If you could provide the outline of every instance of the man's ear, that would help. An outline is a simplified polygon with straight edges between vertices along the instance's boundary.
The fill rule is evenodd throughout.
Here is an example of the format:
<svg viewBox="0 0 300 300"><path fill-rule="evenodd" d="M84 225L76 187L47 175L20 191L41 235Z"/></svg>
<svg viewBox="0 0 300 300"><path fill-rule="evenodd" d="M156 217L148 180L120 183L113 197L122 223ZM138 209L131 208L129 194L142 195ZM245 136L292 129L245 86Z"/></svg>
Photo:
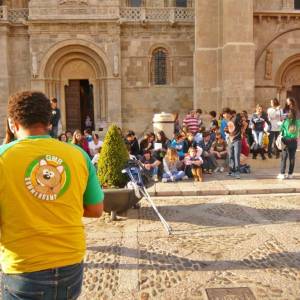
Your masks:
<svg viewBox="0 0 300 300"><path fill-rule="evenodd" d="M11 118L8 118L8 125L10 130L14 135L16 130L15 125L15 124Z"/></svg>

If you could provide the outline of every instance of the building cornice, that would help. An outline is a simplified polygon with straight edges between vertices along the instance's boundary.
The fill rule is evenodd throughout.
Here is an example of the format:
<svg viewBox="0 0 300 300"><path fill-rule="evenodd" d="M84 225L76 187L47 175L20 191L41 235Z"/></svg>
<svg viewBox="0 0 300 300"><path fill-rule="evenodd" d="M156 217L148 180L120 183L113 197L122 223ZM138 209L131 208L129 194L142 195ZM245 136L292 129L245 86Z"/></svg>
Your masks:
<svg viewBox="0 0 300 300"><path fill-rule="evenodd" d="M254 14L254 18L258 20L260 22L264 20L266 20L268 21L272 19L276 19L279 23L280 22L283 20L287 21L287 22L291 20L300 20L300 11L292 10L287 11L285 10L282 10L278 11L255 11Z"/></svg>

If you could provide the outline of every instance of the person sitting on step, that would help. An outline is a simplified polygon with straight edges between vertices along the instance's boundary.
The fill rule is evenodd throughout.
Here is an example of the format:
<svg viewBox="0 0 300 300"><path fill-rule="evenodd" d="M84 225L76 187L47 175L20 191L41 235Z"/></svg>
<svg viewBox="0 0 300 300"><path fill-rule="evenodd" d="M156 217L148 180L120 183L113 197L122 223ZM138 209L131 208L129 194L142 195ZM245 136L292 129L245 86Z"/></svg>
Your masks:
<svg viewBox="0 0 300 300"><path fill-rule="evenodd" d="M185 169L185 173L186 173L188 177L193 177L195 181L199 181L202 182L203 180L202 168L201 166L203 163L203 161L200 154L195 147L190 147L187 154L184 159Z"/></svg>

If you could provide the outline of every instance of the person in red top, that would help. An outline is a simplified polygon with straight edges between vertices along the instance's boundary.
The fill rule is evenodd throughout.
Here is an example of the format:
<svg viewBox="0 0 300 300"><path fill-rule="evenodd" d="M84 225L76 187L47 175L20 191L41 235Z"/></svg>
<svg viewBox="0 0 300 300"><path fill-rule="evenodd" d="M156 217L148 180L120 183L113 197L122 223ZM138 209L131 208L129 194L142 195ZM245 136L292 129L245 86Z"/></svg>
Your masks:
<svg viewBox="0 0 300 300"><path fill-rule="evenodd" d="M78 145L80 147L91 157L91 154L89 149L87 140L86 139L82 134L80 130L75 130L75 131L73 135L72 144Z"/></svg>
<svg viewBox="0 0 300 300"><path fill-rule="evenodd" d="M199 121L196 116L195 111L191 111L184 119L183 122L183 126L187 128L188 132L190 132L194 134L199 131Z"/></svg>

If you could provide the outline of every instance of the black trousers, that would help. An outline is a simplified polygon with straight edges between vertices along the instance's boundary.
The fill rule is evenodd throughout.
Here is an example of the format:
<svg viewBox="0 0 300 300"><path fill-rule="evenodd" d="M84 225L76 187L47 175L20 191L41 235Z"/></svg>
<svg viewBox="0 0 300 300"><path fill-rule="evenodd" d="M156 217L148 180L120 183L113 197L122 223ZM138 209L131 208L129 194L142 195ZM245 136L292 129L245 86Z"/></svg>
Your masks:
<svg viewBox="0 0 300 300"><path fill-rule="evenodd" d="M289 158L289 169L288 173L289 175L293 174L295 165L295 158L297 147L297 140L295 139L291 139L289 140L284 140L284 144L287 146L282 150L281 165L281 174L285 174L286 167L287 163L287 159Z"/></svg>
<svg viewBox="0 0 300 300"><path fill-rule="evenodd" d="M271 131L269 136L268 153L268 154L272 154L273 144L274 142L274 146L275 154L278 155L279 151L277 147L275 142L280 133L279 131Z"/></svg>

